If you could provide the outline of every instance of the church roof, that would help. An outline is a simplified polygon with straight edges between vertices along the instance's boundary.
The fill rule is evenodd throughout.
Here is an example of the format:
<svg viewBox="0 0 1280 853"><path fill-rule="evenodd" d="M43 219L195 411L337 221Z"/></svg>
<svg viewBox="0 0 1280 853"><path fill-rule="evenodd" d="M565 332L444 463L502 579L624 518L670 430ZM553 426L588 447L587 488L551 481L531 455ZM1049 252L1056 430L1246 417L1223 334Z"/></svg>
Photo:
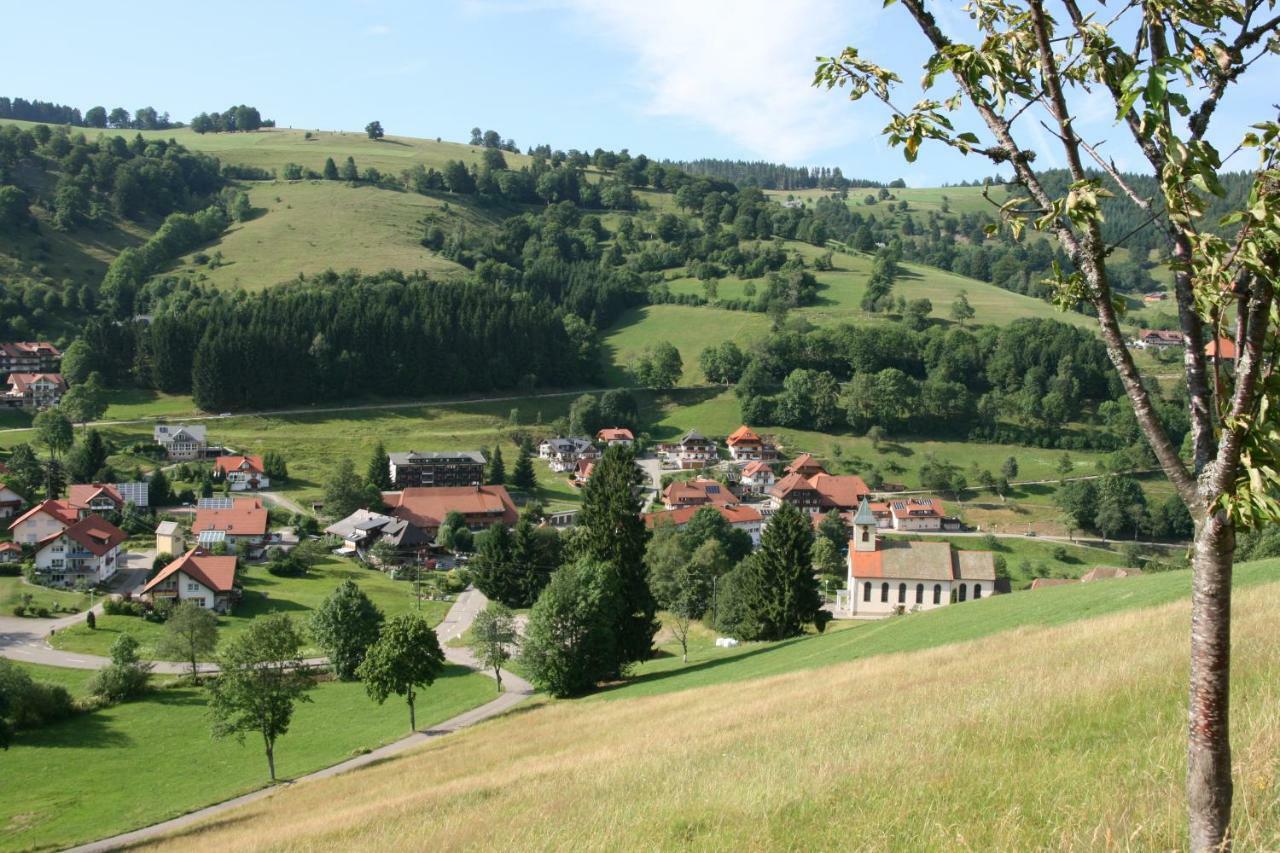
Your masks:
<svg viewBox="0 0 1280 853"><path fill-rule="evenodd" d="M864 496L859 504L858 510L853 520L853 525L871 525L873 526L877 524L877 519L871 510L867 500Z"/></svg>

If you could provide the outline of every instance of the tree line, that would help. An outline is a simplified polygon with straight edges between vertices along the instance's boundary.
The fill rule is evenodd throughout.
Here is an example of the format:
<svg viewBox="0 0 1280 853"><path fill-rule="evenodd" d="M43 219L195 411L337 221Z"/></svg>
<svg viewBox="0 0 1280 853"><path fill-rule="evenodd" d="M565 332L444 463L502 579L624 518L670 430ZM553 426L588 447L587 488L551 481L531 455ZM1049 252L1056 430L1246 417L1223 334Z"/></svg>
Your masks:
<svg viewBox="0 0 1280 853"><path fill-rule="evenodd" d="M777 163L709 158L701 158L687 161L663 161L693 175L717 178L743 186L753 186L769 190L875 188L887 185L881 182L865 179L851 179L844 176L840 167L810 166L795 167ZM905 186L905 181L896 180L886 186Z"/></svg>
<svg viewBox="0 0 1280 853"><path fill-rule="evenodd" d="M0 96L0 119L8 119L92 128L159 130L182 127L183 123L171 121L167 112L162 113L150 106L140 108L132 114L122 107L115 107L108 111L104 106L93 106L82 113L78 108L44 101Z"/></svg>
<svg viewBox="0 0 1280 853"><path fill-rule="evenodd" d="M275 121L271 119L263 119L260 112L256 107L240 104L228 108L221 112L202 112L192 119L190 125L191 129L198 134L241 131L245 132L257 130L264 127L275 127Z"/></svg>

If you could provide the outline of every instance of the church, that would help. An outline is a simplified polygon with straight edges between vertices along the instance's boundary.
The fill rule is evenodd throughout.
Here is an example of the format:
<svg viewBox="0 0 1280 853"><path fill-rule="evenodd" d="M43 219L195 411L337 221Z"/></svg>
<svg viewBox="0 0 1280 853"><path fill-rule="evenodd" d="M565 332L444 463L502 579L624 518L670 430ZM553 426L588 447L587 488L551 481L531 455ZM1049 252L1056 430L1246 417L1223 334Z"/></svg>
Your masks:
<svg viewBox="0 0 1280 853"><path fill-rule="evenodd" d="M879 536L877 519L864 497L852 522L854 534L849 544L847 589L837 595L836 616L870 618L932 609L992 595L995 591L995 557L990 551L960 551L948 542L884 540Z"/></svg>

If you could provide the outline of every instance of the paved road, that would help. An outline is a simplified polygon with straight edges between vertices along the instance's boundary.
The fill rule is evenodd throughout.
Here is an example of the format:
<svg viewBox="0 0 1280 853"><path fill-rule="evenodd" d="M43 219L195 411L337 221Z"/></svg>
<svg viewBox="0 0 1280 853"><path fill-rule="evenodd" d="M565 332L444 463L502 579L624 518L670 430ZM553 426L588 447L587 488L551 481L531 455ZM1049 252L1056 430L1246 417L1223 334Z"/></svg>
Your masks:
<svg viewBox="0 0 1280 853"><path fill-rule="evenodd" d="M154 825L73 848L84 853L115 850L179 830L211 817L264 798L283 788L345 773L405 752L434 739L463 729L499 715L527 699L533 692L533 687L526 681L511 673L502 671L502 683L505 690L492 701L438 724L365 754L276 786L266 788ZM488 602L479 591L469 590L460 596L437 629L442 644L464 633ZM450 662L474 667L474 659L469 650L445 646L446 657ZM7 651L0 646L0 655Z"/></svg>
<svg viewBox="0 0 1280 853"><path fill-rule="evenodd" d="M644 509L649 509L651 505L659 501L661 496L661 486L662 470L660 458L647 456L636 460L636 464L645 472L649 480L649 485L644 504Z"/></svg>

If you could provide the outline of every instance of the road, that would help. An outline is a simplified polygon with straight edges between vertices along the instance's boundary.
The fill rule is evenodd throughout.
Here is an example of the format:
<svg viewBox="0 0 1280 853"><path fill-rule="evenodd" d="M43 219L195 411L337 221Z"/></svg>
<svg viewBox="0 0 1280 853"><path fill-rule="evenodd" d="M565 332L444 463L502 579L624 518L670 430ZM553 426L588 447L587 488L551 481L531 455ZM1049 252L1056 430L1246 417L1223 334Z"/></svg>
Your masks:
<svg viewBox="0 0 1280 853"><path fill-rule="evenodd" d="M600 394L610 390L643 391L650 389L637 386L618 389L606 388L592 388L541 393L482 397L468 397L439 400L421 400L385 403L375 403L344 406L314 406L272 410L247 411L231 413L227 418L264 417L388 410L434 406L450 406L477 403L489 403L576 396L584 394ZM183 416L157 416L142 418L118 420L99 420L80 425L84 427L107 427L150 424L167 421L179 421L187 423L222 420L224 415L203 414ZM31 427L1 429L0 433L27 432ZM721 386L684 386L677 390L696 390Z"/></svg>
<svg viewBox="0 0 1280 853"><path fill-rule="evenodd" d="M636 464L644 471L649 481L649 485L643 507L646 511L661 498L661 481L662 473L661 462L657 457L646 456L636 460Z"/></svg>
<svg viewBox="0 0 1280 853"><path fill-rule="evenodd" d="M118 849L179 830L211 817L272 795L276 790L352 771L405 752L430 741L502 714L533 694L533 687L525 680L507 671L502 671L503 692L490 702L365 754L276 786L266 788L153 825L79 846L72 850L97 853ZM489 601L478 591L468 590L459 597L437 629L447 660L453 663L476 668L474 658L469 649L447 647L447 641L462 636ZM87 668L84 663L96 661L100 667L107 659L57 652L60 662L53 665ZM3 622L30 621L35 620L0 619L0 655L23 660L11 654L15 647L7 642ZM42 622L57 622L62 627L84 618L83 613L61 620L38 620ZM480 670L484 675L492 677L492 673ZM185 671L179 664L177 671ZM157 666L157 671L168 671Z"/></svg>

